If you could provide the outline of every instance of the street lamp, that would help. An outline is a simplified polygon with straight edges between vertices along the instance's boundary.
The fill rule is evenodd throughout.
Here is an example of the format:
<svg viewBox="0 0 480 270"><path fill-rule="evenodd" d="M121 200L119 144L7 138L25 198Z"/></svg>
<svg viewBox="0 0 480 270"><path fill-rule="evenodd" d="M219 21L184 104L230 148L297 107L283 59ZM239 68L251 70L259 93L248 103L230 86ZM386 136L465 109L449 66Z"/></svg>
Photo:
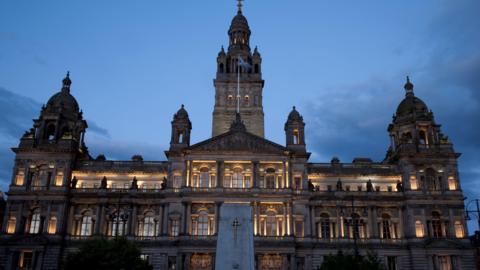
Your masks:
<svg viewBox="0 0 480 270"><path fill-rule="evenodd" d="M468 202L465 207L465 214L466 212L465 220L469 221L473 219L470 217L470 213L471 214L478 219L477 220L479 230L480 232L480 200L478 199L473 199ZM469 210L470 204L471 206L474 201L477 209Z"/></svg>

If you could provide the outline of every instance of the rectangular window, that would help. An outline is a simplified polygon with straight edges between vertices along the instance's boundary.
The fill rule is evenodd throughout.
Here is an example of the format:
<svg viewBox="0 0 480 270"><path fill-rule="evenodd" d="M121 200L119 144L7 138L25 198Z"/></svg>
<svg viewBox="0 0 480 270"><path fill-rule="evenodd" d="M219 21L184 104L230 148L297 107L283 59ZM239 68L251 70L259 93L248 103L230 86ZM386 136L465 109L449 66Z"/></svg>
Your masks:
<svg viewBox="0 0 480 270"><path fill-rule="evenodd" d="M24 270L34 269L33 260L33 252L31 251L21 251L20 254L19 261L18 265L19 269Z"/></svg>
<svg viewBox="0 0 480 270"><path fill-rule="evenodd" d="M25 173L23 169L19 169L17 172L15 179L15 185L20 186L24 185Z"/></svg>
<svg viewBox="0 0 480 270"><path fill-rule="evenodd" d="M149 262L149 255L145 254L140 254L140 259L144 261Z"/></svg>
<svg viewBox="0 0 480 270"><path fill-rule="evenodd" d="M298 237L304 237L303 230L303 220L295 220L295 236Z"/></svg>
<svg viewBox="0 0 480 270"><path fill-rule="evenodd" d="M14 217L10 217L8 220L7 224L7 228L6 233L9 234L14 234L15 232L16 222L16 218Z"/></svg>
<svg viewBox="0 0 480 270"><path fill-rule="evenodd" d="M232 179L230 175L225 175L224 178L223 186L227 188L230 188L231 186L231 179Z"/></svg>
<svg viewBox="0 0 480 270"><path fill-rule="evenodd" d="M397 264L396 257L392 256L387 256L387 270L397 270Z"/></svg>
<svg viewBox="0 0 480 270"><path fill-rule="evenodd" d="M55 186L62 186L63 184L64 177L63 172L57 172L57 174L55 178Z"/></svg>
<svg viewBox="0 0 480 270"><path fill-rule="evenodd" d="M182 182L181 184L182 180L182 177L180 175L176 175L174 176L173 187L176 188L181 188Z"/></svg>
<svg viewBox="0 0 480 270"><path fill-rule="evenodd" d="M411 190L417 190L418 188L417 180L415 176L410 176L410 186Z"/></svg>
<svg viewBox="0 0 480 270"><path fill-rule="evenodd" d="M193 175L193 187L199 187L199 178L197 174Z"/></svg>
<svg viewBox="0 0 480 270"><path fill-rule="evenodd" d="M455 234L456 238L463 238L464 236L464 230L462 222L458 221L455 221L454 225L455 229Z"/></svg>
<svg viewBox="0 0 480 270"><path fill-rule="evenodd" d="M245 181L244 185L245 184L244 188L250 188L251 186L251 176L245 176Z"/></svg>
<svg viewBox="0 0 480 270"><path fill-rule="evenodd" d="M55 234L56 232L57 222L57 218L55 217L51 217L48 223L48 233L51 234Z"/></svg>
<svg viewBox="0 0 480 270"><path fill-rule="evenodd" d="M448 181L449 190L457 190L456 182L454 178L455 177L450 177L449 176Z"/></svg>
<svg viewBox="0 0 480 270"><path fill-rule="evenodd" d="M179 235L180 223L178 219L174 219L170 220L170 236L171 236L175 237Z"/></svg>
<svg viewBox="0 0 480 270"><path fill-rule="evenodd" d="M296 189L300 189L302 188L301 177L297 176L296 176L294 178L294 188Z"/></svg>
<svg viewBox="0 0 480 270"><path fill-rule="evenodd" d="M438 260L439 270L451 270L453 269L451 261L449 256L437 256Z"/></svg>

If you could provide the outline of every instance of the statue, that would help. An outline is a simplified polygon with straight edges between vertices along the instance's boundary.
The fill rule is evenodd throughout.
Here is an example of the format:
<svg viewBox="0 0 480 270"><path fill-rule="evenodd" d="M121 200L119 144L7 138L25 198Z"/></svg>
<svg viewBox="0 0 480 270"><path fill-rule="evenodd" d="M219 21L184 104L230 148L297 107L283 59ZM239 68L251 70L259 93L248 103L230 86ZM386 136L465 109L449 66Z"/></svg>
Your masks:
<svg viewBox="0 0 480 270"><path fill-rule="evenodd" d="M107 189L107 178L104 176L101 181L101 183L100 188L103 189Z"/></svg>
<svg viewBox="0 0 480 270"><path fill-rule="evenodd" d="M165 190L167 187L167 179L168 178L164 177L162 182L161 185L161 190Z"/></svg>
<svg viewBox="0 0 480 270"><path fill-rule="evenodd" d="M77 179L75 175L71 180L70 186L71 184L71 189L76 189L77 184L78 180Z"/></svg>
<svg viewBox="0 0 480 270"><path fill-rule="evenodd" d="M371 192L375 191L373 189L373 185L371 180L370 178L367 182L366 186L367 188L367 192Z"/></svg>
<svg viewBox="0 0 480 270"><path fill-rule="evenodd" d="M309 181L308 179L308 189L311 191L315 191L315 187L310 179Z"/></svg>
<svg viewBox="0 0 480 270"><path fill-rule="evenodd" d="M341 178L339 178L336 185L336 190L338 191L342 191L343 189L342 185L342 181L339 179Z"/></svg>
<svg viewBox="0 0 480 270"><path fill-rule="evenodd" d="M135 175L132 181L130 190L131 189L132 190L138 190L138 185L137 181L138 182L136 178L136 177Z"/></svg>
<svg viewBox="0 0 480 270"><path fill-rule="evenodd" d="M404 190L402 182L399 180L397 180L396 189L397 187L397 192L403 192Z"/></svg>

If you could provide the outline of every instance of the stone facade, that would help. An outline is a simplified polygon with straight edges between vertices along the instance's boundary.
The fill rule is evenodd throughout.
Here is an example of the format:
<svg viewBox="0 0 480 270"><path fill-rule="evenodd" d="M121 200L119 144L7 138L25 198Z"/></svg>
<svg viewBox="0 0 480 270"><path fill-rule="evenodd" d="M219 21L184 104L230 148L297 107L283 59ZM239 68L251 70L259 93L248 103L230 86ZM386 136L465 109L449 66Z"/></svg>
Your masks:
<svg viewBox="0 0 480 270"><path fill-rule="evenodd" d="M138 155L127 161L106 160L104 156L91 157L83 139L87 125L75 99L70 93L71 80L68 75L64 80L62 90L53 96L43 108L32 129L24 134L14 151L16 156L0 238L0 269L58 269L64 257L87 238L124 236L141 244L145 256L156 269L214 269L220 206L227 201L251 204L256 269L318 269L324 256L342 249L351 251L357 248L361 254L374 250L389 269L475 269L475 253L470 243L464 218L463 196L459 179L456 153L451 142L440 130L426 104L414 95L413 84L408 80L405 86L406 94L388 128L391 144L383 161L375 162L367 158L357 158L348 164L335 158L325 163L311 163L307 149L303 116L294 108L288 116L285 126L286 145L280 145L263 138L262 82L260 70L261 57L256 50L250 55L248 23L240 10L232 22L229 51L219 53L212 138L190 145L191 122L184 106L173 116L170 148L165 152L167 161L145 161ZM240 97L248 95L250 104L241 104L240 113L236 113L234 104L225 105L236 89L236 53L240 53L253 67L241 72Z"/></svg>

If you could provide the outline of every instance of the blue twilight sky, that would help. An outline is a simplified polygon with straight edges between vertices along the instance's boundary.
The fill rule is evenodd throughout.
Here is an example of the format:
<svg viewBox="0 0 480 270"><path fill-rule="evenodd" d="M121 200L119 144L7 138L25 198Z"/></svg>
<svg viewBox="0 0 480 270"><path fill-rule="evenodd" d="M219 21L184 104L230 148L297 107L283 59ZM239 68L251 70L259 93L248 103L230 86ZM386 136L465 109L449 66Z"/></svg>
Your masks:
<svg viewBox="0 0 480 270"><path fill-rule="evenodd" d="M263 57L264 101L266 137L278 143L284 143L283 125L292 105L296 105L305 118L308 149L313 153L311 161L328 162L332 156L339 156L342 161L349 162L356 156L367 156L381 162L388 147L387 127L398 104L404 96L403 86L406 75L410 75L415 85L415 94L425 101L462 156L459 160L463 187L468 198L480 197L480 126L480 0L339 1L301 0L247 0L244 7L252 32L251 45L257 45ZM217 54L222 45L228 45L227 30L236 11L235 0L189 1L185 0L101 1L88 0L76 1L26 1L2 0L0 4L0 187L5 190L10 180L13 155L8 148L16 145L22 133L32 125L31 119L38 116L41 104L61 88L61 81L67 70L71 70L72 93L77 99L90 125L87 135L87 143L93 156L102 153L113 159L128 159L135 154L141 154L147 159L165 159L163 152L169 142L171 118L183 102L193 122L192 141L196 142L210 137L214 96L213 81Z"/></svg>

